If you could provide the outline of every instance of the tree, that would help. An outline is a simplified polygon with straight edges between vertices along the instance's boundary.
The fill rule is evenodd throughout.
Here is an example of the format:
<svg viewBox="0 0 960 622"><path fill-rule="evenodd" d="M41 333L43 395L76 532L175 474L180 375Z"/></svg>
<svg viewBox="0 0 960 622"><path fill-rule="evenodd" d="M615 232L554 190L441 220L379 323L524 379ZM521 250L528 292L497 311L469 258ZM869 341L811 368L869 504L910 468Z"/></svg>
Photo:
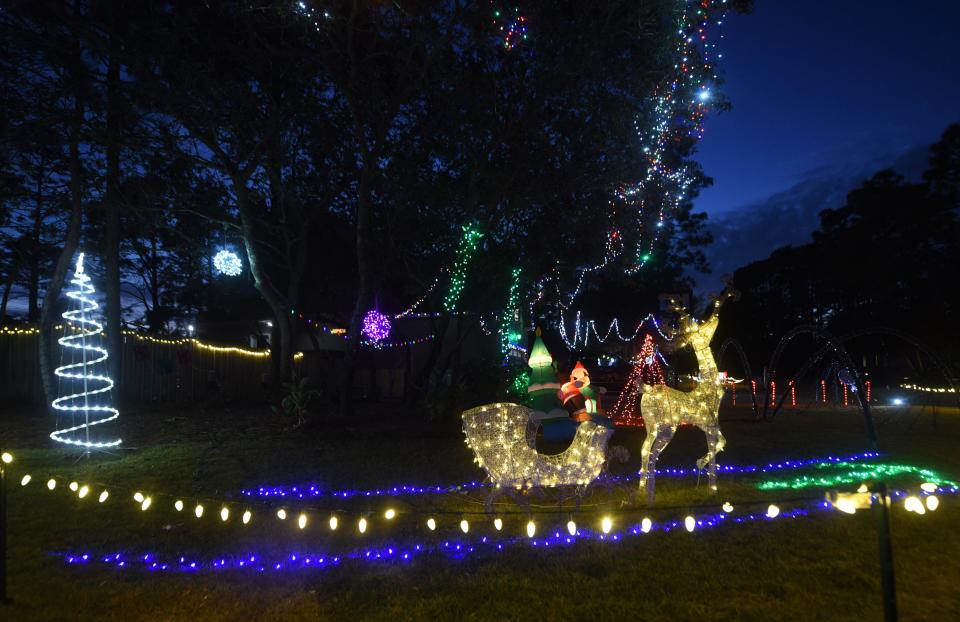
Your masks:
<svg viewBox="0 0 960 622"><path fill-rule="evenodd" d="M769 258L736 270L733 281L743 293L742 301L732 304L721 330L744 341L745 350L753 356L767 356L783 333L799 324L814 324L840 335L859 329L881 326L904 330L956 358L959 342L951 332L942 330L957 321L958 297L956 289L946 285L956 279L952 272L960 257L960 226L954 194L957 153L957 126L951 126L931 149L930 165L921 183L909 183L893 171L882 171L848 194L845 206L821 211L821 227L814 232L812 242L801 247L776 249Z"/></svg>

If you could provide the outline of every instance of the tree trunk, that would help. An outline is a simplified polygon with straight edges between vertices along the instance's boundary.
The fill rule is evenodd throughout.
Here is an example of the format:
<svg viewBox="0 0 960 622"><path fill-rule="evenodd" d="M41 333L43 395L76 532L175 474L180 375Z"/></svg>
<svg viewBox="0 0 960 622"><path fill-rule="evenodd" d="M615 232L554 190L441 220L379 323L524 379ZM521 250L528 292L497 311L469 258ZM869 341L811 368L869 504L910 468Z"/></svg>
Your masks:
<svg viewBox="0 0 960 622"><path fill-rule="evenodd" d="M15 263L10 267L4 287L2 298L0 301L0 325L5 324L7 317L7 309L12 288L14 282L16 277L16 265Z"/></svg>
<svg viewBox="0 0 960 622"><path fill-rule="evenodd" d="M65 242L46 290L40 316L39 337L38 341L41 381L47 405L56 398L54 378L51 367L51 334L56 306L69 268L79 243L82 223L82 188L80 150L80 135L84 114L84 104L80 94L80 68L76 67L75 78L74 108L71 121L69 138L71 213ZM81 62L78 52L77 64Z"/></svg>
<svg viewBox="0 0 960 622"><path fill-rule="evenodd" d="M109 353L109 373L116 383L120 383L122 344L121 322L120 265L120 198L119 193L120 171L120 117L119 41L116 35L110 37L110 48L107 75L106 165L106 185L105 200L106 206L105 241L105 279L104 289L106 301L105 305L107 346Z"/></svg>
<svg viewBox="0 0 960 622"><path fill-rule="evenodd" d="M271 308L280 330L280 349L279 370L280 378L287 379L292 378L292 358L293 328L288 301L279 291L265 272L259 260L259 252L256 246L256 227L250 205L248 191L246 187L246 180L233 173L231 179L237 199L237 208L240 216L244 245L255 287Z"/></svg>
<svg viewBox="0 0 960 622"><path fill-rule="evenodd" d="M340 414L347 417L352 411L352 386L359 352L361 335L360 331L363 313L370 307L373 291L373 268L371 256L372 246L372 196L373 168L376 164L376 157L368 151L364 157L363 168L359 184L356 223L356 247L358 267L358 292L350 321L341 387L340 404Z"/></svg>
<svg viewBox="0 0 960 622"><path fill-rule="evenodd" d="M28 281L28 322L37 322L39 317L39 308L40 258L42 253L41 242L41 227L43 219L43 182L45 171L43 160L41 159L37 174L33 227L31 234L31 246Z"/></svg>

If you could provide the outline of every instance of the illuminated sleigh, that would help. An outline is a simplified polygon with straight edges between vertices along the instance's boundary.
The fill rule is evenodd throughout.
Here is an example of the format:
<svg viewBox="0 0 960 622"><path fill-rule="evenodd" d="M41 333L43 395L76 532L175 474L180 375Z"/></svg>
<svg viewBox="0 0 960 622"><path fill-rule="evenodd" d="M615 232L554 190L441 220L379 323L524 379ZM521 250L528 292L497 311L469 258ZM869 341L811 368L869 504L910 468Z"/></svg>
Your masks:
<svg viewBox="0 0 960 622"><path fill-rule="evenodd" d="M466 443L475 453L475 461L487 472L492 483L505 491L520 490L525 488L575 486L582 489L599 476L605 464L607 443L614 430L589 421L582 423L578 426L571 445L561 453L550 455L539 454L535 448L537 424L531 417L534 411L524 406L510 403L495 403L467 410L462 415Z"/></svg>

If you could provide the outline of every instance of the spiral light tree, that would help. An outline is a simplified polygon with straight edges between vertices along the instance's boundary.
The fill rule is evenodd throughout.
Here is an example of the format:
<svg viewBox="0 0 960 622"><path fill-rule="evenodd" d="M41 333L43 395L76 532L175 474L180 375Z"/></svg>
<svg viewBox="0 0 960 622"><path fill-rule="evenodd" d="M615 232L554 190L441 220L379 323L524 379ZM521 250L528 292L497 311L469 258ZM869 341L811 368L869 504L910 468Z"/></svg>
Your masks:
<svg viewBox="0 0 960 622"><path fill-rule="evenodd" d="M114 447L121 443L121 439L107 440L92 434L93 427L118 419L119 411L109 404L114 381L102 371L108 358L108 350L99 345L103 331L102 324L89 318L88 314L98 309L99 305L90 297L95 291L83 267L84 253L79 253L75 272L71 284L75 287L66 294L72 301L67 311L62 314L64 321L64 335L57 341L63 348L61 362L69 358L70 362L57 368L54 373L60 379L58 396L50 405L58 413L57 422L59 428L50 434L50 438L57 442L89 449Z"/></svg>

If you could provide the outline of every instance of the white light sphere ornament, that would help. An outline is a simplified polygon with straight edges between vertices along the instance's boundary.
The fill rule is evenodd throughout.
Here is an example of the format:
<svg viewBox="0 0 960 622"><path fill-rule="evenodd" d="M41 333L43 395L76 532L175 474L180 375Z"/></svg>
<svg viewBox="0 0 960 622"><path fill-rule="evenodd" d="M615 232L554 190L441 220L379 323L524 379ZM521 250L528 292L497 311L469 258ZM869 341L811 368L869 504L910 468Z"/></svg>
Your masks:
<svg viewBox="0 0 960 622"><path fill-rule="evenodd" d="M238 276L242 270L242 262L237 254L230 250L222 249L215 254L213 261L215 269L222 274L228 276Z"/></svg>

